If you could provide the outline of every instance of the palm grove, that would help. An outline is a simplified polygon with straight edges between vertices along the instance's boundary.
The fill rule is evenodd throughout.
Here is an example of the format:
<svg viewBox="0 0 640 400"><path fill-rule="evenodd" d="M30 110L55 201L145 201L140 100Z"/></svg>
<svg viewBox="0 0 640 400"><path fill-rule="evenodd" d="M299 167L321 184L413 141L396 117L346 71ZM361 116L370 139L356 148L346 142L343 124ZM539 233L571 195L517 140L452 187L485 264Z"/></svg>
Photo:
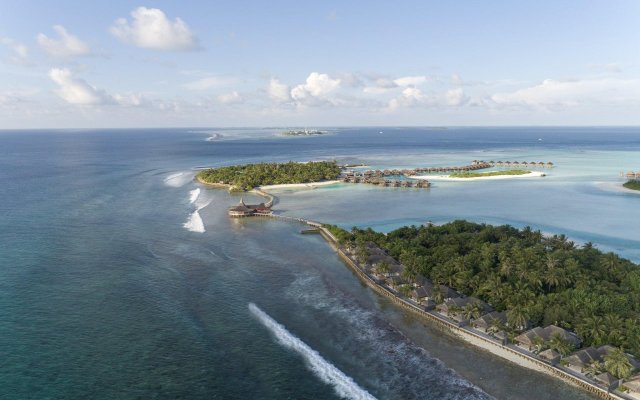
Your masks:
<svg viewBox="0 0 640 400"><path fill-rule="evenodd" d="M404 227L386 234L354 228L350 233L332 226L332 230L344 244L348 242L361 249L367 241L374 242L407 267L403 273L409 280L419 275L430 278L434 283L449 286L464 294L476 296L494 306L498 311L507 310L508 324L512 327L526 326L528 322L543 326L554 324L575 331L587 345L599 346L608 343L640 357L640 269L637 265L614 254L600 252L590 242L579 248L563 235L547 237L529 228L519 230L510 226L494 226L463 221L455 221L441 226L415 227ZM572 350L565 344L541 343L539 347L556 348L564 355Z"/></svg>
<svg viewBox="0 0 640 400"><path fill-rule="evenodd" d="M223 167L212 169L208 169L198 172L198 178L202 181L208 183L218 183L230 185L239 190L245 190L264 185L305 183L322 181L336 179L340 174L341 170L335 161L319 161L304 163L293 162L283 163L262 163L234 166Z"/></svg>

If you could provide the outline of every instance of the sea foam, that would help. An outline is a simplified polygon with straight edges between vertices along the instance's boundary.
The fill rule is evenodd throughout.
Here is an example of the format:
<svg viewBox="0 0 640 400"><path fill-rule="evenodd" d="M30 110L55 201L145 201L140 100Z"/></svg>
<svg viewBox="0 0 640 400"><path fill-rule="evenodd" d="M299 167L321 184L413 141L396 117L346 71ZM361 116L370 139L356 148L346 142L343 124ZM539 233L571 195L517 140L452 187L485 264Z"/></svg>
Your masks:
<svg viewBox="0 0 640 400"><path fill-rule="evenodd" d="M192 203L193 204L198 198L200 194L200 188L197 188L191 191L190 192L190 203Z"/></svg>
<svg viewBox="0 0 640 400"><path fill-rule="evenodd" d="M359 386L353 379L346 375L336 367L325 359L316 351L311 348L301 340L288 331L285 327L277 322L251 302L248 306L250 311L276 338L281 345L293 350L302 356L316 376L324 382L333 386L337 394L343 398L356 400L375 399L375 397Z"/></svg>
<svg viewBox="0 0 640 400"><path fill-rule="evenodd" d="M182 172L178 172L180 173L175 173L168 176L164 179L165 185L173 187L180 187L193 180L193 175L188 173Z"/></svg>
<svg viewBox="0 0 640 400"><path fill-rule="evenodd" d="M199 206L198 206L196 210L192 213L190 215L187 221L183 225L183 227L192 232L202 233L206 232L203 220L198 212L207 206L211 203L211 200ZM194 203L197 199L197 196L193 201ZM193 193L190 197L193 198Z"/></svg>

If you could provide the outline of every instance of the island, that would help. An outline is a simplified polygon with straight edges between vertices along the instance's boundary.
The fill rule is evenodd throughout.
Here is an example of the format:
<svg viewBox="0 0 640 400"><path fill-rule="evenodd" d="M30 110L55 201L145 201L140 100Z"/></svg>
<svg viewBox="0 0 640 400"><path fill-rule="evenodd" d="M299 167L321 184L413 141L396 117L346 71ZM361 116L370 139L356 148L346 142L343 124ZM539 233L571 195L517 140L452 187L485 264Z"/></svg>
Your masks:
<svg viewBox="0 0 640 400"><path fill-rule="evenodd" d="M327 134L327 132L318 130L309 130L306 129L302 130L290 130L282 132L282 135L287 136L314 136Z"/></svg>
<svg viewBox="0 0 640 400"><path fill-rule="evenodd" d="M623 187L633 190L640 191L640 181L638 180L630 180L623 184Z"/></svg>
<svg viewBox="0 0 640 400"><path fill-rule="evenodd" d="M404 227L385 234L366 229L345 230L333 225L324 225L321 232L328 241L333 242L339 254L353 271L376 292L391 299L397 304L446 328L464 340L518 364L546 373L577 385L606 399L640 398L640 266L611 253L600 252L590 242L579 247L562 235L544 236L541 232L525 228L520 230L510 226L494 226L460 220L438 226Z"/></svg>
<svg viewBox="0 0 640 400"><path fill-rule="evenodd" d="M262 163L204 169L195 176L198 181L205 184L227 187L232 190L244 191L263 186L269 185L302 184L314 182L322 182L336 180L340 175L341 169L335 161L320 161L301 163L292 161L285 163Z"/></svg>
<svg viewBox="0 0 640 400"><path fill-rule="evenodd" d="M350 232L337 226L272 212L274 197L260 189L284 186L307 186L331 182L343 172L335 160L303 163L265 163L206 169L197 174L198 182L242 190L253 189L256 193L269 199L268 203L247 204L242 200L228 210L230 218L261 217L304 224L310 228L300 233L319 233L336 251L350 269L374 291L413 313L443 328L471 344L527 368L542 372L578 386L603 398L614 399L640 399L640 266L611 252L604 253L589 243L578 246L563 235L546 236L529 228L518 229L508 225L496 226L459 220L441 225L407 226L385 234L369 229L352 228ZM429 169L364 171L362 179L399 174L409 177ZM474 162L471 166L433 168L434 172L448 171L465 174L472 170L486 168L486 162ZM521 176L528 176L531 172L523 170Z"/></svg>

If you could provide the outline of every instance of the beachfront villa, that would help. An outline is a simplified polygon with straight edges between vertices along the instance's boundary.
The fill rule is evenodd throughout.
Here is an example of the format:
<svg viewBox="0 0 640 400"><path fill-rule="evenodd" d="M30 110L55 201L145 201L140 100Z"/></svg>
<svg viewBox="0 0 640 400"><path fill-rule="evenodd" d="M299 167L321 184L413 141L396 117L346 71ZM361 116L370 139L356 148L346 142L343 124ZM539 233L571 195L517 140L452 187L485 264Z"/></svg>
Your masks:
<svg viewBox="0 0 640 400"><path fill-rule="evenodd" d="M557 364L560 360L561 359L561 355L557 350L553 349L547 349L538 353L538 357L549 362L553 365Z"/></svg>
<svg viewBox="0 0 640 400"><path fill-rule="evenodd" d="M470 316L466 314L465 310L469 307L475 307L480 316L493 311L493 308L478 298L471 296L467 297L463 297L451 298L436 306L436 310L441 314L447 316L461 324L466 324L470 320Z"/></svg>
<svg viewBox="0 0 640 400"><path fill-rule="evenodd" d="M480 317L472 321L471 325L478 330L486 333L491 327L496 326L505 326L507 323L507 315L506 311L499 312L493 311Z"/></svg>
<svg viewBox="0 0 640 400"><path fill-rule="evenodd" d="M241 198L240 202L235 206L228 208L228 214L230 217L237 218L253 216L257 214L271 214L272 210L263 203L255 205L248 205L244 203L243 198Z"/></svg>
<svg viewBox="0 0 640 400"><path fill-rule="evenodd" d="M424 303L428 301L435 301L439 297L444 301L452 299L462 297L459 293L453 289L447 286L443 285L435 285L430 281L423 278L424 280L421 286L418 287L411 292L411 298L415 301L419 303ZM441 296L438 296L439 291Z"/></svg>
<svg viewBox="0 0 640 400"><path fill-rule="evenodd" d="M565 358L566 363L566 367L578 373L585 373L588 366L594 362L604 363L606 357L611 351L617 349L613 346L609 345L604 345L597 348L589 347L582 349ZM640 368L640 361L634 357L627 354L627 357L634 370Z"/></svg>
<svg viewBox="0 0 640 400"><path fill-rule="evenodd" d="M579 347L582 341L576 334L565 329L552 325L550 325L544 328L536 327L523 333L515 338L515 341L518 346L528 351L534 350L536 346L536 342L540 339L544 342L548 342L555 334L575 348Z"/></svg>

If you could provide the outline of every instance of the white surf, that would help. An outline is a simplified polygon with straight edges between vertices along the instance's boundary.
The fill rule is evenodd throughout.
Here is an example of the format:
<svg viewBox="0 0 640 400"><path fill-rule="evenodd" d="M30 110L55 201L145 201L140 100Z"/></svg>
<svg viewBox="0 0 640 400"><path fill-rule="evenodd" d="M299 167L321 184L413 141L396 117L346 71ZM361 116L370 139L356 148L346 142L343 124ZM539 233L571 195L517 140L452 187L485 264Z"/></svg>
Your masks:
<svg viewBox="0 0 640 400"><path fill-rule="evenodd" d="M293 350L302 356L314 374L324 382L333 386L337 394L343 398L357 400L375 400L375 397L362 388L350 377L345 374L298 338L291 333L282 325L273 319L254 304L250 303L248 306L250 311L276 338L281 345Z"/></svg>
<svg viewBox="0 0 640 400"><path fill-rule="evenodd" d="M192 232L201 233L207 232L206 231L203 220L198 212L209 205L212 201L208 201L208 202L200 206L190 215L188 219L183 225L186 229Z"/></svg>
<svg viewBox="0 0 640 400"><path fill-rule="evenodd" d="M197 188L191 191L190 192L190 203L194 203L198 198L200 194L200 188Z"/></svg>

